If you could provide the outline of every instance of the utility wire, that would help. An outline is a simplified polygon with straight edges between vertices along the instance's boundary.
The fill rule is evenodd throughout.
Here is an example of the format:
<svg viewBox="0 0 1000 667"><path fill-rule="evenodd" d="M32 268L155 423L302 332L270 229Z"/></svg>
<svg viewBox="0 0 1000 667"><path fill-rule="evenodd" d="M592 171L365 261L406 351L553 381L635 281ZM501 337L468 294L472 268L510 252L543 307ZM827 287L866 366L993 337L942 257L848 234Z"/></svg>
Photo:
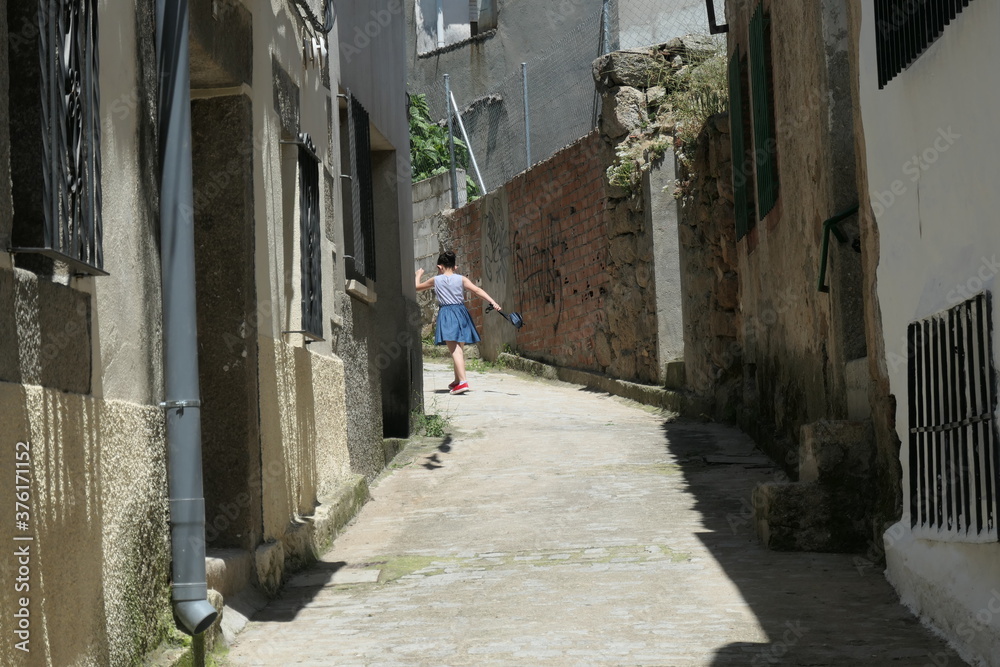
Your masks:
<svg viewBox="0 0 1000 667"><path fill-rule="evenodd" d="M293 0L294 4L298 7L301 15L312 27L316 31L323 34L327 34L331 32L333 28L335 15L334 0L325 0L324 21L321 22L309 5L307 0Z"/></svg>

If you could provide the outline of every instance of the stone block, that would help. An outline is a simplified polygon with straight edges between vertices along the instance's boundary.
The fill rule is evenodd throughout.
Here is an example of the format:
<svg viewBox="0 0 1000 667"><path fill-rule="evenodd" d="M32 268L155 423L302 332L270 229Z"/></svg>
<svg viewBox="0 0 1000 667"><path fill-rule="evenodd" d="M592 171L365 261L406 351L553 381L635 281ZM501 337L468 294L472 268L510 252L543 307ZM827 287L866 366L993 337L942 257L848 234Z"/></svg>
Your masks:
<svg viewBox="0 0 1000 667"><path fill-rule="evenodd" d="M666 89L662 86L654 86L646 89L647 106L650 108L656 108L665 100L666 94Z"/></svg>
<svg viewBox="0 0 1000 667"><path fill-rule="evenodd" d="M601 126L603 133L612 139L618 139L642 128L648 124L648 115L645 103L645 96L638 90L631 87L624 86L612 90L611 94L603 97L602 104Z"/></svg>
<svg viewBox="0 0 1000 667"><path fill-rule="evenodd" d="M646 288L650 285L652 278L652 267L646 263L637 265L635 272L635 279L636 283L639 287Z"/></svg>
<svg viewBox="0 0 1000 667"><path fill-rule="evenodd" d="M312 523L296 523L289 526L281 538L284 548L284 570L288 572L296 572L315 563L319 556L312 539Z"/></svg>
<svg viewBox="0 0 1000 667"><path fill-rule="evenodd" d="M642 230L644 222L642 215L636 213L628 206L623 202L612 208L610 215L609 237L613 237L625 234L633 234Z"/></svg>
<svg viewBox="0 0 1000 667"><path fill-rule="evenodd" d="M689 248L697 248L701 247L701 234L693 227L691 225L682 223L677 226L679 240L682 246Z"/></svg>
<svg viewBox="0 0 1000 667"><path fill-rule="evenodd" d="M594 351L596 360L601 367L606 367L612 363L612 349L607 336L602 332L595 333L595 342Z"/></svg>
<svg viewBox="0 0 1000 667"><path fill-rule="evenodd" d="M665 388L675 390L682 390L685 385L685 377L686 373L684 361L669 361L663 364L663 383Z"/></svg>
<svg viewBox="0 0 1000 667"><path fill-rule="evenodd" d="M220 640L224 642L222 627L222 623L225 613L225 604L223 595L216 590L210 589L207 592L207 600L216 610L218 615L213 623L204 633L205 639L205 649L206 653L211 653L218 644Z"/></svg>
<svg viewBox="0 0 1000 667"><path fill-rule="evenodd" d="M657 54L649 52L623 51L616 51L596 60L593 67L594 81L605 87L626 86L644 89L654 87L664 79L665 61Z"/></svg>
<svg viewBox="0 0 1000 667"><path fill-rule="evenodd" d="M827 551L832 539L829 525L833 510L830 496L824 489L814 484L769 482L760 484L753 490L752 499L755 527L758 536L765 548L782 551Z"/></svg>
<svg viewBox="0 0 1000 667"><path fill-rule="evenodd" d="M869 421L829 421L825 420L802 426L801 431L801 442L799 448L799 480L805 482L817 482L822 485L837 489L838 493L850 496L868 494L875 453L873 429Z"/></svg>
<svg viewBox="0 0 1000 667"><path fill-rule="evenodd" d="M621 354L612 362L608 369L608 373L616 378L628 380L634 378L636 374L636 357L628 350L623 350Z"/></svg>
<svg viewBox="0 0 1000 667"><path fill-rule="evenodd" d="M284 572L285 557L284 546L281 542L270 542L258 546L255 551L255 561L258 585L262 592L269 596L275 596L280 588Z"/></svg>
<svg viewBox="0 0 1000 667"><path fill-rule="evenodd" d="M206 556L206 580L209 587L217 591L226 598L237 593L245 587L252 583L254 567L254 561L250 552L243 549L209 549Z"/></svg>
<svg viewBox="0 0 1000 667"><path fill-rule="evenodd" d="M609 249L609 253L611 261L621 266L632 264L636 259L636 240L634 235L624 235L613 238L610 242Z"/></svg>

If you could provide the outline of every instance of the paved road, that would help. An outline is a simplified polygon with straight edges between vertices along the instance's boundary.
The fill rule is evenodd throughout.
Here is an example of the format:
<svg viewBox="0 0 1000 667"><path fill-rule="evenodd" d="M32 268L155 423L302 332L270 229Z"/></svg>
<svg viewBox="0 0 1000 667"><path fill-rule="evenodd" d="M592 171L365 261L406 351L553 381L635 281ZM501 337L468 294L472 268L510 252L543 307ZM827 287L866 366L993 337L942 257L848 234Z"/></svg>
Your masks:
<svg viewBox="0 0 1000 667"><path fill-rule="evenodd" d="M761 550L752 534L748 506L752 486L776 473L743 434L723 426L675 422L635 404L572 386L500 373L470 374L473 393L456 397L447 395L448 366L429 362L425 370L427 408L451 418L452 436L409 446L373 490L373 498L316 568L289 583L280 599L258 614L228 655L230 665L846 665L921 667L964 664L904 609L880 573L847 555L778 553Z"/></svg>

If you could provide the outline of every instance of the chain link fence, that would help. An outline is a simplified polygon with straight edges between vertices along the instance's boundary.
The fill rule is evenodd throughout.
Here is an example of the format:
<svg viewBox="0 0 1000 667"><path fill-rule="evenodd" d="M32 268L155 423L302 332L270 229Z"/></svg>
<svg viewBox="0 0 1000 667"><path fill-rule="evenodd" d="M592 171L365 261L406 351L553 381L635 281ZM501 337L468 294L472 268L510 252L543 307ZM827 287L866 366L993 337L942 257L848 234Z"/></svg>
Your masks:
<svg viewBox="0 0 1000 667"><path fill-rule="evenodd" d="M453 66L451 88L487 189L492 191L526 169L582 138L596 127L600 110L592 73L593 61L604 53L659 44L684 35L709 33L704 0L563 0L543 3L522 0L502 4L497 31L489 40L501 46L492 50L482 49L481 54L490 61L476 66L473 58L462 60L465 71L458 73L459 66ZM446 97L443 79L417 86L410 84L409 94L426 94L432 117L445 122ZM518 23L514 20L505 21L505 12L518 12L519 25L533 21L547 29L551 42L544 44L524 44L518 53ZM473 45L460 45L449 50L477 48ZM519 55L530 50L531 57L522 59Z"/></svg>

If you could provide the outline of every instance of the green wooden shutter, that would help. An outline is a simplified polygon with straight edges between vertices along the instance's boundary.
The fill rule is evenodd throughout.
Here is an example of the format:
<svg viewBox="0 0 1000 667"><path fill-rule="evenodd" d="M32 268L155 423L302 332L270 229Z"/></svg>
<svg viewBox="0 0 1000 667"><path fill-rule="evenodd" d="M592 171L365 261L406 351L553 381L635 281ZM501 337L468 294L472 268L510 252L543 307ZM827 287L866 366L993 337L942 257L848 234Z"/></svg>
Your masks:
<svg viewBox="0 0 1000 667"><path fill-rule="evenodd" d="M758 214L761 219L768 214L776 203L778 191L778 179L776 155L776 142L773 130L773 105L768 68L769 36L768 31L770 18L759 3L750 22L750 73L752 94L753 124L756 172Z"/></svg>
<svg viewBox="0 0 1000 667"><path fill-rule="evenodd" d="M752 223L748 203L747 192L748 176L746 172L750 167L745 158L746 152L744 133L743 104L741 83L740 54L738 46L729 63L729 102L731 149L732 157L736 239L741 239L747 234Z"/></svg>

